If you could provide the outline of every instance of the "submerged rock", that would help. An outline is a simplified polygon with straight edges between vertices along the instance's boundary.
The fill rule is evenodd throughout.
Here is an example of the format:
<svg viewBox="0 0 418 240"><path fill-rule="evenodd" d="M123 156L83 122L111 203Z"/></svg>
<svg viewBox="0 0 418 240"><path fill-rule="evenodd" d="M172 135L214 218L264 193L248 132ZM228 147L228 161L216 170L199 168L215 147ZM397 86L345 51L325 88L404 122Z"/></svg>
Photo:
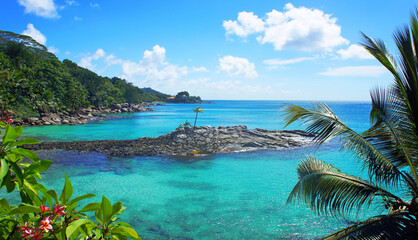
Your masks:
<svg viewBox="0 0 418 240"><path fill-rule="evenodd" d="M222 152L231 152L252 151L264 149L282 150L292 148L301 147L309 145L314 135L300 130L275 130L255 129L251 130L243 125L230 127L211 127L207 126L194 128L179 128L168 134L156 138L144 137L134 140L112 140L90 141L60 142L45 142L40 144L24 146L25 148L35 150L47 150L58 149L76 151L94 151L110 155L125 156L142 156L165 155L189 155L208 154Z"/></svg>

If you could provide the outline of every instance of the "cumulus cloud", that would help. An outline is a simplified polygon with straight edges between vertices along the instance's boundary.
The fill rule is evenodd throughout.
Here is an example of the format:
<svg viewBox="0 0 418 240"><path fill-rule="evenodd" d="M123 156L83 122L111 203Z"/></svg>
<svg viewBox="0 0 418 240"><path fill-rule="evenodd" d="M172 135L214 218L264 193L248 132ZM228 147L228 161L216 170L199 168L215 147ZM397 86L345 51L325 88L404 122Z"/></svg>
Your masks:
<svg viewBox="0 0 418 240"><path fill-rule="evenodd" d="M54 54L56 54L60 52L59 49L55 48L57 47L51 46L49 48L48 46L48 51Z"/></svg>
<svg viewBox="0 0 418 240"><path fill-rule="evenodd" d="M22 35L26 35L31 37L39 43L43 45L45 45L47 39L40 31L35 28L33 24L29 23L27 26L27 29L22 32Z"/></svg>
<svg viewBox="0 0 418 240"><path fill-rule="evenodd" d="M148 50L144 51L142 58L138 63L130 60L126 60L118 58L112 54L107 54L103 49L99 49L93 54L89 54L85 57L81 59L78 65L94 71L99 60L100 61L108 66L115 65L120 65L122 72L121 77L139 86L151 86L155 87L160 86L173 86L178 85L175 81L189 74L189 73L198 72L204 72L209 71L203 67L196 67L178 66L168 62L166 56L166 49L158 45L155 45L152 50Z"/></svg>
<svg viewBox="0 0 418 240"><path fill-rule="evenodd" d="M97 51L92 55L87 56L81 59L81 60L78 65L85 68L89 69L93 71L94 70L96 65L92 64L93 59L94 60L97 60L106 56L106 54L103 49L97 49Z"/></svg>
<svg viewBox="0 0 418 240"><path fill-rule="evenodd" d="M329 69L325 72L319 73L320 75L336 77L378 77L386 73L386 71L384 67L380 66L347 66L345 67L335 68L331 68Z"/></svg>
<svg viewBox="0 0 418 240"><path fill-rule="evenodd" d="M365 48L361 46L356 44L352 44L346 49L342 49L336 52L340 55L340 57L343 59L373 59L373 57Z"/></svg>
<svg viewBox="0 0 418 240"><path fill-rule="evenodd" d="M344 39L341 35L341 27L336 24L337 19L332 17L320 10L316 9L310 9L303 7L297 8L289 3L285 5L283 12L273 10L267 14L264 20L260 18L252 13L244 12L239 12L237 21L224 21L223 25L228 36L234 34L241 37L245 37L250 34L258 33L257 39L260 44L272 43L276 50L289 49L295 49L303 51L330 51L336 47L344 44L348 44L348 40Z"/></svg>
<svg viewBox="0 0 418 240"><path fill-rule="evenodd" d="M230 76L243 76L246 78L257 78L258 76L257 71L256 73L254 63L249 62L248 59L244 58L236 57L229 55L228 55L219 59L218 71L226 73Z"/></svg>
<svg viewBox="0 0 418 240"><path fill-rule="evenodd" d="M279 59L268 59L263 61L264 64L271 66L277 66L293 64L299 63L301 62L313 60L317 58L318 57L299 57L301 58L296 58L283 60Z"/></svg>
<svg viewBox="0 0 418 240"><path fill-rule="evenodd" d="M264 21L257 17L259 16L253 14L253 12L247 12L243 11L238 14L238 17L236 21L229 20L223 22L223 25L226 31L226 35L233 34L237 35L241 37L245 37L249 35L250 34L260 32L264 30Z"/></svg>
<svg viewBox="0 0 418 240"><path fill-rule="evenodd" d="M53 1L54 0L18 0L19 4L25 7L25 13L32 13L38 16L48 18L58 18L60 17L57 12L56 7Z"/></svg>

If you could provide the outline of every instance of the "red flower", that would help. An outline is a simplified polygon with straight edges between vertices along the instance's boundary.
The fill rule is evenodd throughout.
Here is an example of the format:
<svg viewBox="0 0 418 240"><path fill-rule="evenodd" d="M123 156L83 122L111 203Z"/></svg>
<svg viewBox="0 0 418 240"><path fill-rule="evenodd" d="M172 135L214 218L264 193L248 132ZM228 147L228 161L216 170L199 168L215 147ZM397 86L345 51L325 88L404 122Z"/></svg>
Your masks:
<svg viewBox="0 0 418 240"><path fill-rule="evenodd" d="M48 211L51 209L45 206L40 206L40 208L43 213Z"/></svg>
<svg viewBox="0 0 418 240"><path fill-rule="evenodd" d="M41 220L39 229L44 230L46 232L48 232L53 229L51 223L50 219L51 218L48 217L44 218L44 220Z"/></svg>
<svg viewBox="0 0 418 240"><path fill-rule="evenodd" d="M34 228L30 228L29 229L28 224L26 221L25 225L20 228L19 232L22 232L21 235L23 239L40 240L42 240L43 235L42 234L39 230Z"/></svg>
<svg viewBox="0 0 418 240"><path fill-rule="evenodd" d="M53 207L54 214L59 215L64 215L68 212L65 211L65 206L63 206L57 205Z"/></svg>

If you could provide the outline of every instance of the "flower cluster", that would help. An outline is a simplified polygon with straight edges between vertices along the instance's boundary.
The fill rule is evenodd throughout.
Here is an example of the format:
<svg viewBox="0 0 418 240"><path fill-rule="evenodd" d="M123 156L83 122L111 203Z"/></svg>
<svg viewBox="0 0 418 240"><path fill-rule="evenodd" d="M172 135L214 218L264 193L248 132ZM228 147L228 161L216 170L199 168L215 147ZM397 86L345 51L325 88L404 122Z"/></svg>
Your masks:
<svg viewBox="0 0 418 240"><path fill-rule="evenodd" d="M0 121L1 121L7 124L7 123L11 123L9 124L13 123L13 118L12 120L13 116L9 114L11 114L11 112L9 111L1 111L0 114L1 112L0 117Z"/></svg>
<svg viewBox="0 0 418 240"><path fill-rule="evenodd" d="M65 206L55 205L53 206L53 210L51 213L50 208L49 208L45 206L40 206L40 221L37 228L36 223L31 224L25 221L25 225L20 227L19 233L20 231L21 233L22 239L31 240L42 240L44 232L45 233L47 233L54 230L52 225L53 221L57 216L66 215L67 213L65 209ZM47 215L49 216L44 216Z"/></svg>

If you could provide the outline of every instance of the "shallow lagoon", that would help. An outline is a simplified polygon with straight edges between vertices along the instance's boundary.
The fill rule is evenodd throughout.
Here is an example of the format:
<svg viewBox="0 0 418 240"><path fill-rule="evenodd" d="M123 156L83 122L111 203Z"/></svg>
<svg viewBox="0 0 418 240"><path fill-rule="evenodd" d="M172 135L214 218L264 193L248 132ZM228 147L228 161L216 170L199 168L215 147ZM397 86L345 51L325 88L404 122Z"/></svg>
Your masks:
<svg viewBox="0 0 418 240"><path fill-rule="evenodd" d="M62 189L64 172L69 176L77 194L93 193L97 195L97 202L104 194L113 202L122 201L128 209L123 215L123 219L131 224L144 239L314 239L328 234L345 226L346 222L314 215L306 206L299 204L286 205L287 196L297 181L296 168L298 162L304 156L313 152L322 159L349 173L359 175L360 164L356 163L348 154L339 152L338 141L333 141L318 149L310 147L283 151L264 151L241 153L220 154L193 158L178 158L169 156L124 158L107 156L94 153L54 152L40 153L44 157L54 160L44 179L46 185L57 190ZM130 139L142 136L157 136L169 132L187 119L193 123L194 115L192 110L196 105L182 105L159 106L155 112L140 113L134 114L127 118L100 122L82 126L62 126L29 128L25 129L26 135L43 136L48 141L94 139ZM198 125L234 125L243 124L251 128L283 129L281 111L285 103L277 101L221 101L220 103L202 105L205 113L198 117ZM331 103L330 105L349 125L358 130L365 130L368 125L367 119L370 105L362 103ZM68 138L67 131L73 134ZM289 129L301 127L293 126Z"/></svg>

